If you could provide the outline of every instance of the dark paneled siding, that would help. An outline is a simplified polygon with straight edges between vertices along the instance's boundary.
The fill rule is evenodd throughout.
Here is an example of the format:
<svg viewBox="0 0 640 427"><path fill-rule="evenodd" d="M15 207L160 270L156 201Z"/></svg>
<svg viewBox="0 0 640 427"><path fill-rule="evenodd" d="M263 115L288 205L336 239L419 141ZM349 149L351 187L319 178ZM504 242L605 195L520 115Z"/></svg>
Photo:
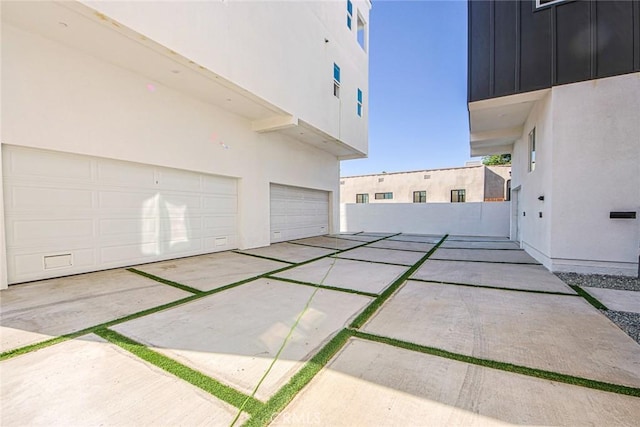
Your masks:
<svg viewBox="0 0 640 427"><path fill-rule="evenodd" d="M473 101L540 89L562 84L640 71L640 0L568 0L537 9L534 0L514 1L492 0L469 0L469 101Z"/></svg>

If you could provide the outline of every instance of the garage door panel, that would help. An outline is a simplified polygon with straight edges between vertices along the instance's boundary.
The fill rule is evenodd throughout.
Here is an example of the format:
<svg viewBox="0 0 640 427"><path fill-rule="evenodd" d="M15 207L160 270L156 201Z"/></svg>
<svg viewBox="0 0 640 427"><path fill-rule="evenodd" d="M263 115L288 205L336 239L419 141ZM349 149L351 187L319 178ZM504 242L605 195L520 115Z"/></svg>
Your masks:
<svg viewBox="0 0 640 427"><path fill-rule="evenodd" d="M237 194L237 180L232 178L214 177L203 175L201 180L202 186L202 192L207 194L226 195L235 197Z"/></svg>
<svg viewBox="0 0 640 427"><path fill-rule="evenodd" d="M271 184L270 192L271 200L271 243L327 234L329 230L329 193L325 191L274 184Z"/></svg>
<svg viewBox="0 0 640 427"><path fill-rule="evenodd" d="M237 181L229 178L112 160L2 145L3 164L15 164L21 175L13 174L12 169L3 167L8 274L9 284L136 264L237 248ZM44 164L35 169L26 167L31 157ZM46 162L60 162L64 167L57 164L47 167ZM41 171L51 171L52 177L43 176ZM74 168L72 172L65 175L64 170Z"/></svg>
<svg viewBox="0 0 640 427"><path fill-rule="evenodd" d="M99 184L143 188L153 188L155 185L155 169L151 166L143 165L136 163L130 163L101 159L96 161L97 165L97 179Z"/></svg>
<svg viewBox="0 0 640 427"><path fill-rule="evenodd" d="M18 178L22 176L31 177L41 176L50 179L62 179L81 180L88 181L92 179L92 162L88 159L81 156L76 156L60 153L42 151L20 152L14 151L5 156L3 152L3 170Z"/></svg>
<svg viewBox="0 0 640 427"><path fill-rule="evenodd" d="M72 238L92 238L94 234L93 220L16 220L11 222L11 227L6 230L7 245L11 246L15 245L19 242L24 242L44 240Z"/></svg>
<svg viewBox="0 0 640 427"><path fill-rule="evenodd" d="M18 254L8 260L8 266L9 272L14 271L16 276L20 277L22 276L29 277L33 271L45 271L53 277L67 275L68 267L45 268L45 261L48 257L65 256L69 256L73 266L79 269L90 269L96 262L95 250L92 248L83 248L85 249L66 250L68 251L56 250L24 254Z"/></svg>
<svg viewBox="0 0 640 427"><path fill-rule="evenodd" d="M5 196L7 207L11 209L31 209L46 205L48 209L55 208L85 208L90 209L93 205L92 192L87 190L69 189L39 188L23 186L9 187L8 196Z"/></svg>

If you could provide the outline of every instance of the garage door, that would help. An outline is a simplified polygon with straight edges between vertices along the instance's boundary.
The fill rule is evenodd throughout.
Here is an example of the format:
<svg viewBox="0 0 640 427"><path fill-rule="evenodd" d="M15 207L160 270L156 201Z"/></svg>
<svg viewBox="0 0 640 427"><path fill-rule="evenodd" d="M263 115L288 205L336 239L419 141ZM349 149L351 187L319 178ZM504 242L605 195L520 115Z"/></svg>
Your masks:
<svg viewBox="0 0 640 427"><path fill-rule="evenodd" d="M3 145L3 173L8 272L9 283L14 283L124 266L237 248L237 183L234 179L122 161Z"/></svg>
<svg viewBox="0 0 640 427"><path fill-rule="evenodd" d="M327 234L329 229L329 192L275 184L271 184L270 191L271 221L271 243Z"/></svg>

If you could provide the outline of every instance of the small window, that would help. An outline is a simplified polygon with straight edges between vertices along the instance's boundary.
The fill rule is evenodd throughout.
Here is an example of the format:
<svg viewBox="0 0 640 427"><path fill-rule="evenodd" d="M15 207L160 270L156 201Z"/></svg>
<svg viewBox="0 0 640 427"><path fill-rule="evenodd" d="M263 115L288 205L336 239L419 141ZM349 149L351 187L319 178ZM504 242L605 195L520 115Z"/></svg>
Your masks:
<svg viewBox="0 0 640 427"><path fill-rule="evenodd" d="M534 127L529 134L529 161L528 172L534 172L536 165L536 130Z"/></svg>
<svg viewBox="0 0 640 427"><path fill-rule="evenodd" d="M416 203L426 203L426 191L414 191L413 194L413 202Z"/></svg>
<svg viewBox="0 0 640 427"><path fill-rule="evenodd" d="M465 190L463 189L458 189L454 190L451 190L451 201L452 203L461 202L465 202Z"/></svg>
<svg viewBox="0 0 640 427"><path fill-rule="evenodd" d="M351 1L349 0L347 0L347 27L352 30L353 10L353 6Z"/></svg>
<svg viewBox="0 0 640 427"><path fill-rule="evenodd" d="M363 108L362 103L363 105L363 95L362 90L358 88L357 91L357 115L361 117L362 117Z"/></svg>
<svg viewBox="0 0 640 427"><path fill-rule="evenodd" d="M357 194L356 197L356 203L369 203L369 197L368 193L363 193L365 194Z"/></svg>
<svg viewBox="0 0 640 427"><path fill-rule="evenodd" d="M376 200L393 199L393 193L391 192L386 192L384 193L375 193L375 198Z"/></svg>
<svg viewBox="0 0 640 427"><path fill-rule="evenodd" d="M359 13L358 12L357 19L357 39L358 43L362 49L366 52L367 48L366 43L367 45L366 40L367 32L366 23Z"/></svg>
<svg viewBox="0 0 640 427"><path fill-rule="evenodd" d="M567 0L536 0L536 8L539 8L551 5L552 4L559 3Z"/></svg>
<svg viewBox="0 0 640 427"><path fill-rule="evenodd" d="M334 80L333 89L333 93L335 97L339 98L340 86L340 68L338 65L334 63L334 69L333 74Z"/></svg>

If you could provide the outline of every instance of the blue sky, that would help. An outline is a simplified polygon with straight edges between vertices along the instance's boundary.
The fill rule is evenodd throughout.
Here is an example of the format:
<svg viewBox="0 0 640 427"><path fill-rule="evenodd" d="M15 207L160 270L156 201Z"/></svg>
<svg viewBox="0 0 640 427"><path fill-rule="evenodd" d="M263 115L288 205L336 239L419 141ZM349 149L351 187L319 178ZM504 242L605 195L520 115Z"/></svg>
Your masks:
<svg viewBox="0 0 640 427"><path fill-rule="evenodd" d="M341 162L341 176L461 166L469 160L468 115L466 107L467 71L467 4L464 0L418 1L374 1L370 17L369 72L369 158Z"/></svg>

